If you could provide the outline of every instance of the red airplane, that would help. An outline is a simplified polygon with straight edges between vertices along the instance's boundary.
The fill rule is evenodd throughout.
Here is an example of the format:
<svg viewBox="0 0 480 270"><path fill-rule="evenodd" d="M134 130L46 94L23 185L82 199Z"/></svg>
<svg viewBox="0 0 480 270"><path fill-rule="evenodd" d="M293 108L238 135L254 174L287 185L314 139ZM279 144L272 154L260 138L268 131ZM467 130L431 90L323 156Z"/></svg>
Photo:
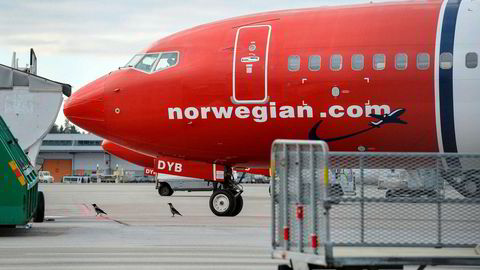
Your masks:
<svg viewBox="0 0 480 270"><path fill-rule="evenodd" d="M158 172L183 174L187 165L203 171L197 177L222 183L221 187L213 193L210 202L212 210L217 215L232 215L241 190L234 182L231 175L232 167L268 168L271 143L277 138L325 140L332 151L437 152L480 152L480 125L475 123L480 117L480 68L478 64L480 37L477 33L480 25L480 1L442 0L404 1L269 12L230 19L199 26L162 38L134 57L127 65L96 80L75 92L65 103L64 114L75 124L115 143L156 158L155 167ZM480 191L480 181L475 181L476 187Z"/></svg>

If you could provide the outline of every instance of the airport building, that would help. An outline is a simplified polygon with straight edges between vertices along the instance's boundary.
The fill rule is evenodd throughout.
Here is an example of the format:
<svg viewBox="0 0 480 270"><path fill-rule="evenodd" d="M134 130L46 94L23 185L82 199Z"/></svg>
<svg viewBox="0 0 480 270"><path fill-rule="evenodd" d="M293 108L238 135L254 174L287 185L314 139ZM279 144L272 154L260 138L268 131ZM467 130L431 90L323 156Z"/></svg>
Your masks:
<svg viewBox="0 0 480 270"><path fill-rule="evenodd" d="M101 145L103 139L93 134L48 134L43 140L36 162L38 170L50 171L53 177L55 182L61 182L64 176L69 176L73 175L80 176L89 176L93 174L101 173L107 175L113 174L116 171L120 171L131 178L140 177L144 177L144 168L128 162L108 153L104 151Z"/></svg>

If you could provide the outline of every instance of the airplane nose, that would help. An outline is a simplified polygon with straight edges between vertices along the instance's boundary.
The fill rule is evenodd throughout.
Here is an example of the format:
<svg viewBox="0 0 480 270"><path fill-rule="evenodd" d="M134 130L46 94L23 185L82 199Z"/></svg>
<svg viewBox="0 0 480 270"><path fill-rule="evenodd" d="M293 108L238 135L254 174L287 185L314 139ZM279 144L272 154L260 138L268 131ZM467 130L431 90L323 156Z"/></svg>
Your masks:
<svg viewBox="0 0 480 270"><path fill-rule="evenodd" d="M64 105L64 114L70 121L83 129L99 135L101 135L105 129L104 91L104 87L107 76L104 76L90 83L73 93L70 98L68 98Z"/></svg>

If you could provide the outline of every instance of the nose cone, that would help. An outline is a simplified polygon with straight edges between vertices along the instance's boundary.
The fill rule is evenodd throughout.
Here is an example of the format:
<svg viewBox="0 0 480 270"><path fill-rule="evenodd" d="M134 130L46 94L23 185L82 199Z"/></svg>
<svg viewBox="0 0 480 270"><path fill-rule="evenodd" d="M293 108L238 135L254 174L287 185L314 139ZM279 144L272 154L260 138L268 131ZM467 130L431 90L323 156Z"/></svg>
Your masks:
<svg viewBox="0 0 480 270"><path fill-rule="evenodd" d="M64 114L70 121L82 128L96 134L101 135L105 130L105 121L104 98L104 86L106 79L106 75L85 86L73 93L69 99L64 103Z"/></svg>

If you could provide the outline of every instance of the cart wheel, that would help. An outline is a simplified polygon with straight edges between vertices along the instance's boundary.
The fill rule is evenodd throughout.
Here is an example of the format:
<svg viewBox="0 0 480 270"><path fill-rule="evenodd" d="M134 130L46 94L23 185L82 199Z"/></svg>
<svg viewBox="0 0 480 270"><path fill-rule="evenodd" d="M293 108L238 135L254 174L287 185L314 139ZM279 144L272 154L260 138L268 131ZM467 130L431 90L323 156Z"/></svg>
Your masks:
<svg viewBox="0 0 480 270"><path fill-rule="evenodd" d="M158 192L160 196L171 196L173 193L173 191L170 186L166 183L162 183L158 189Z"/></svg>
<svg viewBox="0 0 480 270"><path fill-rule="evenodd" d="M45 201L43 192L39 191L38 194L37 208L36 209L33 220L35 222L40 223L44 221L45 211Z"/></svg>

